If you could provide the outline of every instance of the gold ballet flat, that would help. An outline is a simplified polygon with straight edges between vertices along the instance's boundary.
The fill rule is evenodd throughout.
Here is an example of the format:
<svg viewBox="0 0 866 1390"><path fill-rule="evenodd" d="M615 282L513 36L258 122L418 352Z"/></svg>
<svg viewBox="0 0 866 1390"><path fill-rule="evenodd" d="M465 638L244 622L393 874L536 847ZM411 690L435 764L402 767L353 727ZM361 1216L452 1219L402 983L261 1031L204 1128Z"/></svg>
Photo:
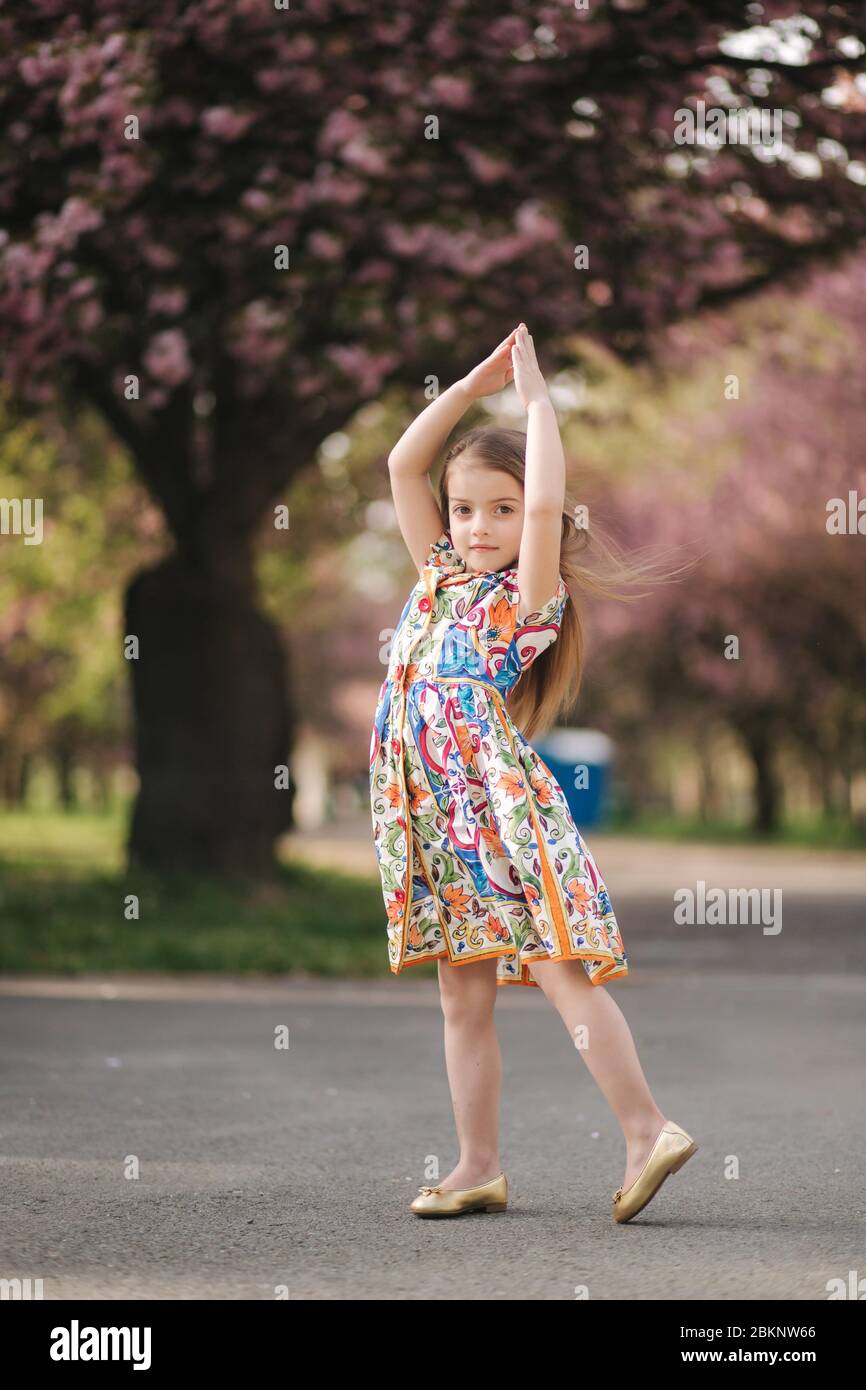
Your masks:
<svg viewBox="0 0 866 1390"><path fill-rule="evenodd" d="M687 1132L672 1121L666 1121L644 1166L638 1177L625 1192L620 1187L613 1195L613 1214L615 1221L622 1223L628 1221L638 1213L650 1202L669 1175L678 1171L699 1147Z"/></svg>
<svg viewBox="0 0 866 1390"><path fill-rule="evenodd" d="M507 1181L504 1172L496 1178L482 1185L466 1189L443 1189L433 1186L421 1186L416 1197L410 1205L410 1210L420 1217L452 1216L475 1210L494 1212L507 1210Z"/></svg>

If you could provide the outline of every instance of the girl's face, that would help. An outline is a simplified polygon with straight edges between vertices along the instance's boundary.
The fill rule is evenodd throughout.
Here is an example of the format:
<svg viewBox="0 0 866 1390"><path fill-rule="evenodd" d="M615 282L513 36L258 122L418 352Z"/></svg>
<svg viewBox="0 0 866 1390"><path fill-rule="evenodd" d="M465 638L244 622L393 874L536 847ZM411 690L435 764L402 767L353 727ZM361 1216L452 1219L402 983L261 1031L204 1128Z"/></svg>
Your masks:
<svg viewBox="0 0 866 1390"><path fill-rule="evenodd" d="M448 483L449 527L456 551L469 569L480 571L505 569L517 563L523 526L523 490L519 481L506 472L457 461L449 470Z"/></svg>

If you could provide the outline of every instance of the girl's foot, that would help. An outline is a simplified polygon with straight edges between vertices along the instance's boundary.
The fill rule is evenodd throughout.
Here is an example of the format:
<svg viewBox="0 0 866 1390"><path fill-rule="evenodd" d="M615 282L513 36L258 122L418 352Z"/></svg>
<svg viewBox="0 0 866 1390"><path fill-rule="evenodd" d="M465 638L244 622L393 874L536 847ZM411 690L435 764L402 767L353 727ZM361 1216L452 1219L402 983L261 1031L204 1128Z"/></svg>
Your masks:
<svg viewBox="0 0 866 1390"><path fill-rule="evenodd" d="M479 1166L461 1162L444 1178L440 1182L433 1184L443 1190L449 1190L466 1189L484 1185L498 1177L503 1170L501 1163L497 1157L491 1164Z"/></svg>
<svg viewBox="0 0 866 1390"><path fill-rule="evenodd" d="M663 1115L654 1125L651 1130L645 1131L639 1136L633 1136L627 1143L627 1156L625 1173L621 1187L624 1192L636 1181L644 1167L663 1127L667 1122Z"/></svg>

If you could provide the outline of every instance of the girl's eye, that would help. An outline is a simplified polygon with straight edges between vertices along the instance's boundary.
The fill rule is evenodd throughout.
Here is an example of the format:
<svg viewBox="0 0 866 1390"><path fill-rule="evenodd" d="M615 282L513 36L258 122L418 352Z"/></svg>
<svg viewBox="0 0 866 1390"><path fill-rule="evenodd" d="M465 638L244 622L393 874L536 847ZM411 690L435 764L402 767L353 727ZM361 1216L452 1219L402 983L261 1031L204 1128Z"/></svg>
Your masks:
<svg viewBox="0 0 866 1390"><path fill-rule="evenodd" d="M514 513L514 508L506 504L501 504L496 510L502 510L508 513ZM467 510L468 510L463 504L455 504L453 509L456 515Z"/></svg>

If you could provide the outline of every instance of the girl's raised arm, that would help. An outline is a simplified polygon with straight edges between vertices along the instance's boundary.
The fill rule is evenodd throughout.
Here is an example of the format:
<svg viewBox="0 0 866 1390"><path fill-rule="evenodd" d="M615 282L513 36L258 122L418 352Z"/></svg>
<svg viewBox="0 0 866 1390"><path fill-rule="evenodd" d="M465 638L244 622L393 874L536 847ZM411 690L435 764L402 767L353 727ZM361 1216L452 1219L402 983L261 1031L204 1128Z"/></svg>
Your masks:
<svg viewBox="0 0 866 1390"><path fill-rule="evenodd" d="M443 522L428 474L441 448L456 423L475 400L503 389L512 376L511 349L516 329L485 360L430 403L408 427L389 455L388 462L393 500L401 533L417 568L421 572L432 545L443 531Z"/></svg>
<svg viewBox="0 0 866 1390"><path fill-rule="evenodd" d="M524 324L520 324L513 350L515 388L527 414L527 435L524 488L524 517L518 564L519 621L542 608L556 592L560 582L560 553L565 490L565 460L555 411L535 355L534 344Z"/></svg>
<svg viewBox="0 0 866 1390"><path fill-rule="evenodd" d="M431 547L443 531L443 523L428 472L450 432L472 402L464 380L455 383L429 404L410 425L389 455L388 462L393 500L402 536L418 570L422 570Z"/></svg>

